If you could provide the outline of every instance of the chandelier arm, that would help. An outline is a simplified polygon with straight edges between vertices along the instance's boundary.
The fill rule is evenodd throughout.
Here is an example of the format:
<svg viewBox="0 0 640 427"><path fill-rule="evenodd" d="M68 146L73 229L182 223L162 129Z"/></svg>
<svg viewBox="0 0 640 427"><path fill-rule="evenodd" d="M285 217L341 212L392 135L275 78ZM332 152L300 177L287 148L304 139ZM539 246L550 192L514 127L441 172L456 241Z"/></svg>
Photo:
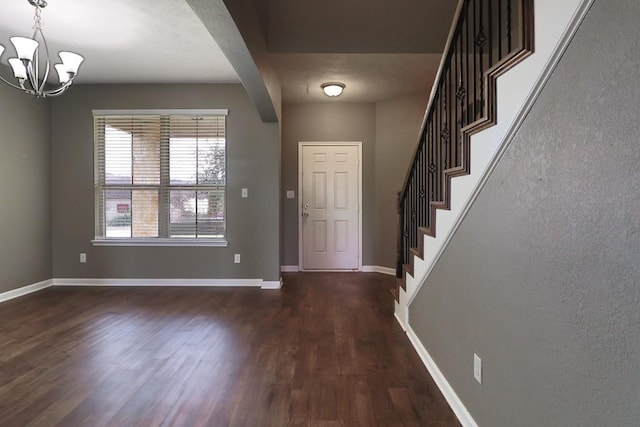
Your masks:
<svg viewBox="0 0 640 427"><path fill-rule="evenodd" d="M37 91L38 86L37 75L37 69L36 70L36 75L34 75L34 65L37 67L37 57L36 60L35 65L33 61L23 60L23 62L27 72L27 77L29 82L33 89ZM22 85L24 90L28 90L24 88L24 84L25 83L21 82L21 87ZM37 55L37 50L36 53Z"/></svg>
<svg viewBox="0 0 640 427"><path fill-rule="evenodd" d="M21 80L19 81L21 89L26 93L30 95L38 97L38 94L36 90L26 88L25 85L25 81L23 80Z"/></svg>
<svg viewBox="0 0 640 427"><path fill-rule="evenodd" d="M0 80L1 80L8 85L16 89L25 91L25 88L12 83L9 81L5 79L1 76L0 75Z"/></svg>
<svg viewBox="0 0 640 427"><path fill-rule="evenodd" d="M44 88L50 73L50 61L48 45L45 37L40 27L38 27L34 32L34 40L35 38L35 33L38 32L42 40L44 45L45 51L46 66L44 75L42 79L42 82L37 90L39 92L44 92Z"/></svg>
<svg viewBox="0 0 640 427"><path fill-rule="evenodd" d="M46 91L42 91L43 96L46 97L53 97L58 96L65 92L71 84L73 79L70 79L68 82L58 88Z"/></svg>

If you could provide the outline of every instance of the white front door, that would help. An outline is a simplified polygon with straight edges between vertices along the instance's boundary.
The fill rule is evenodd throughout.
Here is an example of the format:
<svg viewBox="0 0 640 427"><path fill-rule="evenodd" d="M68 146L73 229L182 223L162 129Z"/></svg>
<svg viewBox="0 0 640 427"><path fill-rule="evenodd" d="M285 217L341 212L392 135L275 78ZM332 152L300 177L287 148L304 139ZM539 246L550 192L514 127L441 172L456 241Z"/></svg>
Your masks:
<svg viewBox="0 0 640 427"><path fill-rule="evenodd" d="M360 145L301 145L301 171L302 175L300 193L301 211L301 265L303 270L342 269L359 270L360 232L359 216L360 202L359 186L360 174Z"/></svg>

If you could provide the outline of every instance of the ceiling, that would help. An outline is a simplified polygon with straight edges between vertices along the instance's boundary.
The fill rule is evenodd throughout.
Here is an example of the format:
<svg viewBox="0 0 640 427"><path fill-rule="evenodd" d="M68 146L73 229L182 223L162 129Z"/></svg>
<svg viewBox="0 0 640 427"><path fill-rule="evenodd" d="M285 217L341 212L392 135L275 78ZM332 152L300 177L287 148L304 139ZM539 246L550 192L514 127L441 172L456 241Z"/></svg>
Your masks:
<svg viewBox="0 0 640 427"><path fill-rule="evenodd" d="M428 93L435 78L439 65L441 55L437 54L271 54L270 57L273 65L282 82L282 98L288 102L375 102L404 94L417 92ZM346 86L345 90L339 98L331 99L325 96L321 89L321 84L334 81L343 82Z"/></svg>
<svg viewBox="0 0 640 427"><path fill-rule="evenodd" d="M435 77L450 25L458 0L325 0L321 2L308 0L232 0L252 3L259 17L260 29L268 48L268 59L280 79L284 102L373 102L412 92L428 92ZM44 31L52 53L61 50L75 51L86 57L76 83L239 83L240 79L207 29L185 0L49 0L49 6L43 10ZM8 40L13 35L30 36L33 19L33 7L25 0L2 0L0 4L0 41L7 49L0 62L5 64L13 50ZM322 95L320 84L327 81L339 81L347 84L344 94L335 100Z"/></svg>
<svg viewBox="0 0 640 427"><path fill-rule="evenodd" d="M184 0L48 0L48 6L42 10L43 30L53 58L60 49L74 51L84 56L85 61L75 82L81 83L239 83L238 76L202 23ZM8 37L19 35L31 37L32 32L34 8L25 0L1 0L0 7L0 42L6 49L0 62L7 65L7 59L15 53Z"/></svg>

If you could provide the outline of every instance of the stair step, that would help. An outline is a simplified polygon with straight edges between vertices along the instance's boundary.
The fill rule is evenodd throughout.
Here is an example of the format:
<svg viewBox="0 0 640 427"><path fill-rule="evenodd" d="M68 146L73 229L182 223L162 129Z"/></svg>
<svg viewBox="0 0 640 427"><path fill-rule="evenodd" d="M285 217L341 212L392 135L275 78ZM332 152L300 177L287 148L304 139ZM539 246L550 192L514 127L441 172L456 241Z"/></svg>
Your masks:
<svg viewBox="0 0 640 427"><path fill-rule="evenodd" d="M403 264L403 270L409 274L413 276L413 264Z"/></svg>
<svg viewBox="0 0 640 427"><path fill-rule="evenodd" d="M397 287L400 288L400 287L405 290L406 290L406 281L404 277L400 278L398 278L396 279Z"/></svg>
<svg viewBox="0 0 640 427"><path fill-rule="evenodd" d="M389 291L393 296L396 302L399 302L399 290L397 287L393 287L389 289Z"/></svg>
<svg viewBox="0 0 640 427"><path fill-rule="evenodd" d="M412 247L411 249L410 247L410 252L414 255L421 259L422 259L422 254L419 248L415 247L417 248Z"/></svg>

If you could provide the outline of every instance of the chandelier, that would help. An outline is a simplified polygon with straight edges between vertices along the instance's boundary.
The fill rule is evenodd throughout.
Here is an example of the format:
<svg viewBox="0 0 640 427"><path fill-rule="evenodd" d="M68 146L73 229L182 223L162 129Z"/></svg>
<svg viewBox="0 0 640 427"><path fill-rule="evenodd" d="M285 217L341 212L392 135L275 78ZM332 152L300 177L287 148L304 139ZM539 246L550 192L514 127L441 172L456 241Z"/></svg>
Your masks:
<svg viewBox="0 0 640 427"><path fill-rule="evenodd" d="M27 0L35 9L33 32L32 38L20 37L11 37L10 40L16 51L17 57L7 60L18 84L11 83L0 76L1 80L13 87L33 96L41 98L61 95L72 83L84 58L76 53L62 51L58 53L62 62L54 66L58 76L59 84L52 88L48 81L51 68L47 43L42 30L41 10L48 4L45 0ZM5 49L4 45L0 44L0 59ZM43 47L45 56L40 57L40 51Z"/></svg>

